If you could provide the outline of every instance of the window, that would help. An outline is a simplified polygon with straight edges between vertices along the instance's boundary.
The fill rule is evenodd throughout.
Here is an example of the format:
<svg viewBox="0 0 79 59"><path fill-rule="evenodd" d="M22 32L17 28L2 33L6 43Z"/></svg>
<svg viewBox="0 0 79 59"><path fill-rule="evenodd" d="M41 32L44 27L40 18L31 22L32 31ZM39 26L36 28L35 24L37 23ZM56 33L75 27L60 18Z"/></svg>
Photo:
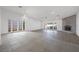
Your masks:
<svg viewBox="0 0 79 59"><path fill-rule="evenodd" d="M11 32L11 20L8 20L8 32Z"/></svg>
<svg viewBox="0 0 79 59"><path fill-rule="evenodd" d="M25 30L25 21L23 21L23 30Z"/></svg>
<svg viewBox="0 0 79 59"><path fill-rule="evenodd" d="M25 30L25 20L8 20L8 32L20 31Z"/></svg>
<svg viewBox="0 0 79 59"><path fill-rule="evenodd" d="M20 19L18 26L19 24L19 31L22 31L22 21Z"/></svg>
<svg viewBox="0 0 79 59"><path fill-rule="evenodd" d="M13 22L13 30L12 28L13 31L17 31L17 21L15 20L11 21Z"/></svg>
<svg viewBox="0 0 79 59"><path fill-rule="evenodd" d="M53 30L57 30L57 24L55 23L47 23L49 24L45 25L45 29Z"/></svg>

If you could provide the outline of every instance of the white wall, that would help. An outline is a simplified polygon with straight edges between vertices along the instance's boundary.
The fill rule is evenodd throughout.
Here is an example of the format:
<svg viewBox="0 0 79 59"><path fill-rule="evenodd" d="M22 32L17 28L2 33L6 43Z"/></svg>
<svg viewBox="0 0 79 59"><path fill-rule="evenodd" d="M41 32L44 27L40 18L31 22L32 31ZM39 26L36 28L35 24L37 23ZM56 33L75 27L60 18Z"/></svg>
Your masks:
<svg viewBox="0 0 79 59"><path fill-rule="evenodd" d="M31 31L32 30L37 30L42 28L39 26L41 26L39 21L38 21L34 19L30 19L30 24L29 22L30 26Z"/></svg>
<svg viewBox="0 0 79 59"><path fill-rule="evenodd" d="M25 27L26 31L36 30L41 29L41 25L40 21L39 21L35 19L26 17L25 22L26 20L26 26Z"/></svg>
<svg viewBox="0 0 79 59"><path fill-rule="evenodd" d="M20 17L20 19L24 16L20 14L18 14L16 13L8 10L2 9L1 11L2 15L1 19L2 18L1 24L2 28L1 29L1 33L8 33L8 21L9 19L14 20L18 20ZM28 18L25 18L26 23L25 24L25 29L26 31L31 30L36 30L42 28L40 26L40 22L34 19L30 18L26 17Z"/></svg>
<svg viewBox="0 0 79 59"><path fill-rule="evenodd" d="M0 10L0 35L1 33L1 8Z"/></svg>
<svg viewBox="0 0 79 59"><path fill-rule="evenodd" d="M1 7L0 9L0 46L1 44Z"/></svg>
<svg viewBox="0 0 79 59"><path fill-rule="evenodd" d="M79 37L79 11L76 16L76 33Z"/></svg>

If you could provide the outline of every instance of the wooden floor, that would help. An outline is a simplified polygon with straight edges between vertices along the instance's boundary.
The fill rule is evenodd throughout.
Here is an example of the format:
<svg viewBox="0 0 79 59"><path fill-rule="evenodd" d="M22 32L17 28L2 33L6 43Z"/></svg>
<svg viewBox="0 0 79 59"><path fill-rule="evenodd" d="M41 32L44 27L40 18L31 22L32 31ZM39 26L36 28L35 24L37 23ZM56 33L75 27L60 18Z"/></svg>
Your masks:
<svg viewBox="0 0 79 59"><path fill-rule="evenodd" d="M3 34L1 35L2 39L1 37L2 41L2 45L0 47L0 51L3 52L77 52L78 51L79 53L79 37L72 33L68 33L59 31L43 30L36 30L38 31L28 32L17 32L13 33Z"/></svg>

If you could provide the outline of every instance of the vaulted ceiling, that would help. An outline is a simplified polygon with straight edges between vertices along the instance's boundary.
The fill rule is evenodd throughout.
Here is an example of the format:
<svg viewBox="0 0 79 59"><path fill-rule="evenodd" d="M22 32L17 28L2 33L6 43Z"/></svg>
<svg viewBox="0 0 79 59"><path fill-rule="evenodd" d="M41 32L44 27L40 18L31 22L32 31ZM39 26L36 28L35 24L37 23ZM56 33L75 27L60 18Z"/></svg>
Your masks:
<svg viewBox="0 0 79 59"><path fill-rule="evenodd" d="M34 18L39 19L45 19L43 18L53 19L57 17L65 18L66 17L74 15L79 11L79 6L24 6L20 7L16 6L5 6L1 7L4 8L8 10L15 11L13 12L19 13L25 15L27 15Z"/></svg>

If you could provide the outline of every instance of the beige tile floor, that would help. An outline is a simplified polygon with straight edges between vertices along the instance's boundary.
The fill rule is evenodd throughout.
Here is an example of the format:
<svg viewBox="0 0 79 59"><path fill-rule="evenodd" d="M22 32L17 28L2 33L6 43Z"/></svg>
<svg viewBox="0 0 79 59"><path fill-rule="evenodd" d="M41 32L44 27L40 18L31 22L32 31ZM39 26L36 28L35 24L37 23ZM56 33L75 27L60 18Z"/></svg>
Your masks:
<svg viewBox="0 0 79 59"><path fill-rule="evenodd" d="M17 32L13 33L3 34L1 35L2 43L3 43L0 47L0 51L3 52L77 52L78 51L79 53L79 37L72 33L68 33L60 31L54 31L46 30L48 31L44 30L36 30L38 31L28 32L23 31L25 32Z"/></svg>

